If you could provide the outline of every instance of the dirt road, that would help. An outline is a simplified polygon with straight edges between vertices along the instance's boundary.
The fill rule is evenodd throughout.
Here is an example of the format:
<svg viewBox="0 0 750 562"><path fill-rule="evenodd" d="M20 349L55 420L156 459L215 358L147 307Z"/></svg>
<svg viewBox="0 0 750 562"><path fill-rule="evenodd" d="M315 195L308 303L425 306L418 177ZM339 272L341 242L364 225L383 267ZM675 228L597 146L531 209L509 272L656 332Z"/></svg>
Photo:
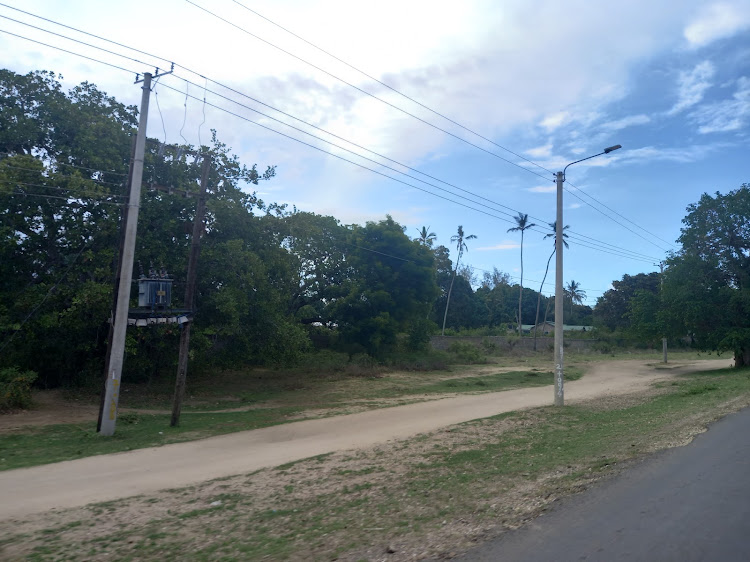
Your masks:
<svg viewBox="0 0 750 562"><path fill-rule="evenodd" d="M329 418L310 420L160 447L93 457L30 468L0 472L0 520L58 508L72 507L189 485L220 477L244 473L334 451L372 446L389 440L409 437L459 423L515 410L552 404L553 387L538 387L487 394L468 395ZM595 364L583 378L565 385L566 402L571 403L604 396L633 393L648 387L653 382L686 372L722 368L731 365L730 360L704 360L671 365L669 369L660 369L641 361L623 361Z"/></svg>

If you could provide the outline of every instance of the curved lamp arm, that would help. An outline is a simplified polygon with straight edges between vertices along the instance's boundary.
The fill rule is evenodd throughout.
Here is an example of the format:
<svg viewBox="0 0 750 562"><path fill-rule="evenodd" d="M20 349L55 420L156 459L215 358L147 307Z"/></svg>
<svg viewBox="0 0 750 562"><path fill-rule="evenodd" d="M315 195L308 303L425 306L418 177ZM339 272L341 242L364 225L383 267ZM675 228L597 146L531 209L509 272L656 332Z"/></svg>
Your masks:
<svg viewBox="0 0 750 562"><path fill-rule="evenodd" d="M605 148L602 152L593 155L567 164L563 170L563 183L565 180L565 173L568 167L574 164L596 157L605 154L609 153L622 147L620 144Z"/></svg>

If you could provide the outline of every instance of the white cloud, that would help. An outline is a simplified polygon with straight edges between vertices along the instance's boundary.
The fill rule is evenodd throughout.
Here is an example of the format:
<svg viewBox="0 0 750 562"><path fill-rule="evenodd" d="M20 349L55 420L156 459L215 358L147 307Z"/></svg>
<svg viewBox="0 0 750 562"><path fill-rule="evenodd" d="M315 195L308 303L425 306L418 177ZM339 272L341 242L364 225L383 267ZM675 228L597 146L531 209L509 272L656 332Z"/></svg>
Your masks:
<svg viewBox="0 0 750 562"><path fill-rule="evenodd" d="M613 121L603 123L600 127L608 131L617 131L631 126L647 124L647 123L651 122L651 118L644 114L639 114L626 117Z"/></svg>
<svg viewBox="0 0 750 562"><path fill-rule="evenodd" d="M569 121L570 116L568 112L563 111L549 115L543 118L539 125L547 130L547 132L551 132L558 128L562 125Z"/></svg>
<svg viewBox="0 0 750 562"><path fill-rule="evenodd" d="M553 146L551 143L549 143L542 146L536 147L525 151L525 153L534 158L545 158L550 157Z"/></svg>
<svg viewBox="0 0 750 562"><path fill-rule="evenodd" d="M700 102L703 98L704 93L711 85L710 78L714 75L715 71L713 64L709 61L703 61L696 66L691 72L681 72L678 82L679 84L678 99L674 106L666 113L669 115L674 115Z"/></svg>
<svg viewBox="0 0 750 562"><path fill-rule="evenodd" d="M527 189L527 191L535 193L551 193L556 191L556 184L550 183L551 184L532 187Z"/></svg>
<svg viewBox="0 0 750 562"><path fill-rule="evenodd" d="M581 207L582 205L579 203L573 203L568 206L568 209L577 209Z"/></svg>
<svg viewBox="0 0 750 562"><path fill-rule="evenodd" d="M484 251L507 250L511 250L515 249L520 248L520 244L516 242L512 242L505 241L493 246L481 247L475 249L478 251Z"/></svg>
<svg viewBox="0 0 750 562"><path fill-rule="evenodd" d="M722 2L705 7L697 18L685 27L683 34L691 48L698 48L709 44L716 40L731 36L750 25L750 5L746 2L741 2L733 5L728 3Z"/></svg>
<svg viewBox="0 0 750 562"><path fill-rule="evenodd" d="M727 147L727 143L710 143L712 144L696 145L684 147L661 148L650 146L632 149L622 153L615 161L621 164L644 163L658 161L669 161L681 163L693 163Z"/></svg>
<svg viewBox="0 0 750 562"><path fill-rule="evenodd" d="M721 132L728 132L741 129L750 118L750 78L742 77L737 82L737 89L732 99L704 105L691 114L690 118L699 124L699 132L703 134Z"/></svg>

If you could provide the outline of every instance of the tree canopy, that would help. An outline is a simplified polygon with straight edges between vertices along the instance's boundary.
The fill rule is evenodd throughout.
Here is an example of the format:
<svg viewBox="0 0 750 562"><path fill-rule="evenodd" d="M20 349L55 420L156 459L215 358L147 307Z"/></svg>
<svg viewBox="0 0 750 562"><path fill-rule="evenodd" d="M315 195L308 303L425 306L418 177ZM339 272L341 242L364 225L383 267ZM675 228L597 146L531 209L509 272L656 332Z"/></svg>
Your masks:
<svg viewBox="0 0 750 562"><path fill-rule="evenodd" d="M209 144L202 147L168 145L147 138L134 277L152 267L165 270L174 278L173 307L182 306L193 219L201 171L200 151L209 151L213 162L209 177L206 219L198 268L195 318L191 335L191 359L197 367L237 368L250 364L292 363L314 346L380 356L400 346L421 347L442 319L452 329L505 326L515 321L514 300L526 292L522 317L532 318L536 292L510 283L510 277L497 270L475 290L470 269L460 270L460 261L472 236L459 229L451 240L457 251L455 266L445 245L432 248L436 234L424 226L412 240L391 216L362 225L342 225L337 219L262 201L253 189L261 181L274 181L275 167L245 166L214 130ZM0 315L0 366L36 371L43 386L69 385L98 380L102 375L109 328L123 208L127 199L129 166L137 121L137 108L123 105L88 82L65 92L53 73L34 72L24 75L0 69ZM131 380L149 380L175 369L179 328L172 324L128 329L124 376ZM138 302L133 289L131 308Z"/></svg>

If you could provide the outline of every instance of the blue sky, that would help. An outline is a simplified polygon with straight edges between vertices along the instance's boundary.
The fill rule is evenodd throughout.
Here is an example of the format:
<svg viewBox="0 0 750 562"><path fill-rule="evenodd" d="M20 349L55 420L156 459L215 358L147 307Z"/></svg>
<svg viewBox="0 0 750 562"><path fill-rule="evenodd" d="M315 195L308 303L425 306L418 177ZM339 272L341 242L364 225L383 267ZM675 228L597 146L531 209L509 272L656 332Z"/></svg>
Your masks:
<svg viewBox="0 0 750 562"><path fill-rule="evenodd" d="M448 245L459 224L476 236L465 259L478 275L495 267L517 277L520 270L520 235L506 232L516 211L529 214L540 230L526 232L524 249L524 285L538 289L552 244L541 233L555 217L554 171L616 143L623 149L568 168L564 221L575 234L565 255L564 279L578 281L587 292L589 305L621 275L658 270L657 262L674 249L686 207L706 192L729 191L750 180L750 4L749 0L616 3L544 0L442 2L417 0L370 3L346 1L234 0L96 1L6 0L7 4L177 62L176 74L162 78L152 99L148 135L170 142L206 140L211 127L246 163L277 164L277 178L259 188L262 198L337 217L346 224L394 216L413 237L423 225L438 233L437 243ZM42 68L61 73L66 87L88 79L127 104L137 104L141 93L128 73L0 33L0 64L19 73ZM203 86L289 122L293 121L204 79L218 82L420 172L411 172L392 162L384 163L434 184L430 186L378 166L208 93L203 107ZM0 29L53 44L140 72L165 63L144 54L129 52L137 63L63 40L7 19L18 19L123 53L124 49L71 32L0 5ZM498 216L493 217L380 176L218 110L214 104L416 186ZM245 8L249 8L481 136L462 129L276 27ZM263 42L259 37L455 136L448 135ZM336 139L336 143L380 162L381 158ZM231 23L223 22L194 5L204 6ZM326 138L326 134L295 122L296 126ZM552 270L543 292L552 293Z"/></svg>

